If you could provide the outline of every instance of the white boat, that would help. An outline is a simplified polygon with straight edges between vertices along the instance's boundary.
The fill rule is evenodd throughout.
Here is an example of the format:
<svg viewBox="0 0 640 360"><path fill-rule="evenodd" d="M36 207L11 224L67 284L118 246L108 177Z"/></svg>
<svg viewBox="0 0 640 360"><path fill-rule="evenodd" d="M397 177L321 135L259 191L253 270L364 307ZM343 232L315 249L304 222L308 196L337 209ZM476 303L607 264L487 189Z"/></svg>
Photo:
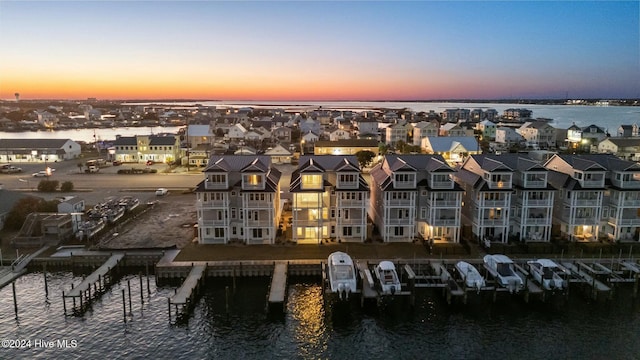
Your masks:
<svg viewBox="0 0 640 360"><path fill-rule="evenodd" d="M374 269L375 274L379 282L380 289L381 295L393 295L397 292L401 291L401 286L399 278L394 265L391 261L381 261Z"/></svg>
<svg viewBox="0 0 640 360"><path fill-rule="evenodd" d="M499 284L504 287L508 288L511 293L516 293L523 289L524 285L522 278L515 273L513 261L508 257L504 255L485 255L483 259L486 266L493 271Z"/></svg>
<svg viewBox="0 0 640 360"><path fill-rule="evenodd" d="M357 277L354 262L348 254L341 252L334 252L328 256L327 271L327 276L329 283L329 291L332 293L337 294L340 300L348 300L350 295L351 294L357 292Z"/></svg>
<svg viewBox="0 0 640 360"><path fill-rule="evenodd" d="M465 281L466 287L472 288L476 288L478 291L486 285L485 280L479 272L473 265L468 263L464 261L459 261L455 266L456 270L457 270L464 281Z"/></svg>
<svg viewBox="0 0 640 360"><path fill-rule="evenodd" d="M554 261L547 259L537 259L539 260L528 261L529 270L535 280L546 290L561 290L566 289L566 283L560 274L564 272Z"/></svg>

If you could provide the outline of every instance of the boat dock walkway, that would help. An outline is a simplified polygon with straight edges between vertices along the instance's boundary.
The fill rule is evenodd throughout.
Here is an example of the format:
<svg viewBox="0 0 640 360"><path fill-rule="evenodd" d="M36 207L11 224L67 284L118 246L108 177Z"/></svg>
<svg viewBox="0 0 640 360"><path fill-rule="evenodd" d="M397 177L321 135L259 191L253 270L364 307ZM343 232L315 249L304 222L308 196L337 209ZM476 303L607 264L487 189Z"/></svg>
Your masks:
<svg viewBox="0 0 640 360"><path fill-rule="evenodd" d="M595 276L599 273L591 267L584 263L580 261L576 261L576 264L568 262L562 262L561 266L570 271L570 273L577 276L579 280L575 282L581 282L591 286L592 290L591 295L592 298L596 299L599 293L609 293L611 296L611 288L600 281Z"/></svg>
<svg viewBox="0 0 640 360"><path fill-rule="evenodd" d="M195 297L199 294L205 280L207 267L206 264L195 264L192 267L187 277L180 287L175 292L172 296L167 299L170 324L172 320L172 305L175 310L175 314L174 318L176 322L186 315L189 310L195 305Z"/></svg>
<svg viewBox="0 0 640 360"><path fill-rule="evenodd" d="M104 292L107 287L111 285L113 280L112 275L112 271L117 268L120 263L125 257L125 253L117 253L111 255L102 265L88 276L83 279L77 286L71 285L71 290L66 292L63 291L63 299L65 315L67 314L66 305L66 299L70 297L73 301L73 307L74 313L80 311L81 313L92 298L92 286L93 288L93 295L95 296ZM76 308L76 300L78 297L80 301L79 308Z"/></svg>
<svg viewBox="0 0 640 360"><path fill-rule="evenodd" d="M284 313L285 300L286 296L287 279L288 265L286 262L275 262L273 273L271 279L271 284L269 289L268 300L269 308L273 309L277 306L281 307Z"/></svg>

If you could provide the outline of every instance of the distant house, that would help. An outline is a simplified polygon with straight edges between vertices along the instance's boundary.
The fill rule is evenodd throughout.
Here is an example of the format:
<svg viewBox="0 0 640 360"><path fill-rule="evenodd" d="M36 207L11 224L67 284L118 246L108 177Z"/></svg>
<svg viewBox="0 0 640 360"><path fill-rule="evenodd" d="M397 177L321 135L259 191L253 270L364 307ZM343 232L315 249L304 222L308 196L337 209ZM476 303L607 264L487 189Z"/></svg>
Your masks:
<svg viewBox="0 0 640 360"><path fill-rule="evenodd" d="M375 119L371 118L361 117L354 121L354 124L357 128L357 132L359 136L366 134L370 134L378 136L379 132L378 127L378 123Z"/></svg>
<svg viewBox="0 0 640 360"><path fill-rule="evenodd" d="M377 155L379 151L379 144L377 140L359 139L347 139L349 140L327 141L316 141L314 148L314 155L352 155L360 151L370 151Z"/></svg>
<svg viewBox="0 0 640 360"><path fill-rule="evenodd" d="M488 120L483 120L476 125L476 129L480 131L482 135L483 140L495 140L496 134L496 128L497 128L496 124Z"/></svg>
<svg viewBox="0 0 640 360"><path fill-rule="evenodd" d="M445 123L440 128L440 136L460 137L463 136L473 136L473 130L470 130L463 127L458 123Z"/></svg>
<svg viewBox="0 0 640 360"><path fill-rule="evenodd" d="M81 145L74 141L69 139L31 139L15 138L13 139L0 139L0 162L53 162L69 160L79 158L81 151Z"/></svg>
<svg viewBox="0 0 640 360"><path fill-rule="evenodd" d="M306 142L304 143L312 144L318 141L319 139L319 135L313 132L309 131L302 136L302 140L300 140Z"/></svg>
<svg viewBox="0 0 640 360"><path fill-rule="evenodd" d="M329 135L330 141L335 141L339 140L350 139L351 137L350 132L345 130L339 129L332 131Z"/></svg>
<svg viewBox="0 0 640 360"><path fill-rule="evenodd" d="M441 156L450 163L458 163L463 161L470 155L480 154L481 150L478 142L476 138L472 136L465 136L459 137L448 136L444 137L429 137L422 139L421 149L428 154L436 154Z"/></svg>
<svg viewBox="0 0 640 360"><path fill-rule="evenodd" d="M634 125L621 125L618 129L618 137L634 137L639 136L639 128L637 124L632 124Z"/></svg>
<svg viewBox="0 0 640 360"><path fill-rule="evenodd" d="M400 141L406 142L409 131L412 128L411 125L405 122L399 122L389 126L385 130L385 143L393 148Z"/></svg>
<svg viewBox="0 0 640 360"><path fill-rule="evenodd" d="M234 140L244 140L247 132L248 131L244 126L239 124L234 124L236 125L231 126L228 131L228 135L229 139Z"/></svg>
<svg viewBox="0 0 640 360"><path fill-rule="evenodd" d="M496 129L496 133L495 142L507 146L509 146L514 144L518 144L524 141L524 138L518 133L517 133L515 129L507 127L501 127Z"/></svg>
<svg viewBox="0 0 640 360"><path fill-rule="evenodd" d="M550 125L545 121L534 121L532 122L526 122L517 130L529 144L535 144L545 149L555 147L556 143L556 129Z"/></svg>
<svg viewBox="0 0 640 360"><path fill-rule="evenodd" d="M213 144L215 137L215 132L212 132L210 125L189 125L187 128L187 144L188 142L192 148L200 144Z"/></svg>
<svg viewBox="0 0 640 360"><path fill-rule="evenodd" d="M290 128L286 127L278 127L272 131L272 137L277 140L281 142L287 142L287 143L291 142L291 134L292 132Z"/></svg>
<svg viewBox="0 0 640 360"><path fill-rule="evenodd" d="M281 145L277 144L271 149L265 151L264 155L269 156L273 164L290 164L292 159L292 153Z"/></svg>
<svg viewBox="0 0 640 360"><path fill-rule="evenodd" d="M622 159L633 161L640 161L640 137L627 138L611 137L603 140L597 145L598 153L604 153L613 154Z"/></svg>
<svg viewBox="0 0 640 360"><path fill-rule="evenodd" d="M148 135L142 136L119 137L114 141L113 145L115 149L114 160L125 162L144 162L148 161L161 162L171 162L176 161L181 158L180 139L179 135L158 136Z"/></svg>
<svg viewBox="0 0 640 360"><path fill-rule="evenodd" d="M437 121L422 121L412 125L414 126L413 131L413 145L420 146L423 138L429 137L433 137L438 136L439 130L439 125Z"/></svg>

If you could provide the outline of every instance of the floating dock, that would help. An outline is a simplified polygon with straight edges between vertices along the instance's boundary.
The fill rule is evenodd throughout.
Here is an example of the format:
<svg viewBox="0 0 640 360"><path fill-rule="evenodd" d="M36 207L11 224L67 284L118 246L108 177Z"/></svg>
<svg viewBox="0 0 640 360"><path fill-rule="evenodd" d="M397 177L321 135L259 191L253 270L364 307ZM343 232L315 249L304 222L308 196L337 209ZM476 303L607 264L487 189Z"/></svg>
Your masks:
<svg viewBox="0 0 640 360"><path fill-rule="evenodd" d="M71 290L67 292L63 292L63 302L65 315L67 314L66 301L67 298L71 298L73 302L73 313L82 312L85 310L92 298L104 292L108 286L112 284L113 280L112 271L116 269L125 256L123 253L112 254L105 263L88 276L83 279L77 286L71 285ZM79 307L77 307L77 298L79 301ZM93 288L93 296L92 293L92 286Z"/></svg>

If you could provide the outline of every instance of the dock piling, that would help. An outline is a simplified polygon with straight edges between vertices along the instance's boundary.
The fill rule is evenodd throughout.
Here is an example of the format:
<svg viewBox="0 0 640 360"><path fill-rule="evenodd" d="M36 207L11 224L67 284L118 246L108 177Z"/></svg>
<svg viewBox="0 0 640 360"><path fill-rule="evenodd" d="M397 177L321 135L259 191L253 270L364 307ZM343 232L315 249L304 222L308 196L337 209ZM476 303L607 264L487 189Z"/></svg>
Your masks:
<svg viewBox="0 0 640 360"><path fill-rule="evenodd" d="M13 300L14 304L15 318L18 319L18 312L17 299L16 294L15 281L12 282Z"/></svg>
<svg viewBox="0 0 640 360"><path fill-rule="evenodd" d="M226 313L229 314L229 288L227 285L225 288L225 301Z"/></svg>
<svg viewBox="0 0 640 360"><path fill-rule="evenodd" d="M48 299L48 285L46 273L46 263L44 263L43 266L44 285L45 289L45 294Z"/></svg>
<svg viewBox="0 0 640 360"><path fill-rule="evenodd" d="M130 280L127 280L128 295L129 301L129 310L131 314L132 309L131 292Z"/></svg>
<svg viewBox="0 0 640 360"><path fill-rule="evenodd" d="M142 274L140 271L139 276L140 288L141 304L143 304L144 303L143 288Z"/></svg>
<svg viewBox="0 0 640 360"><path fill-rule="evenodd" d="M123 318L125 325L127 321L126 316L126 304L125 291L126 290L122 289L122 295L123 313Z"/></svg>

